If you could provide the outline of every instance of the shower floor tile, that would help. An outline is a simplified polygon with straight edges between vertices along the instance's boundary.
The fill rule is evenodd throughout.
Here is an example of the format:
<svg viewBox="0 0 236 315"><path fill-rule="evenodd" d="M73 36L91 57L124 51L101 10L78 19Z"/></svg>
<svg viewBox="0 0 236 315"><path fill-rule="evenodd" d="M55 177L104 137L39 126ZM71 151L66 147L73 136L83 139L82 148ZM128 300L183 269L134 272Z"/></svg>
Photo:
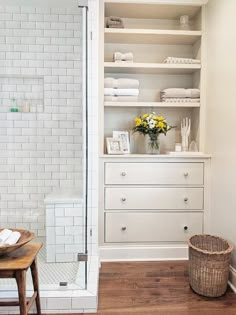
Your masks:
<svg viewBox="0 0 236 315"><path fill-rule="evenodd" d="M48 290L52 289L53 290L58 289L63 290L63 288L68 290L69 289L83 289L79 285L79 262L51 263L46 263L46 246L45 244L38 254L38 266L40 289L43 290ZM0 286L1 290L15 290L17 289L16 285L16 281L13 279L0 279ZM32 280L30 270L28 270L27 275L27 289L32 290ZM44 244L46 239L38 238L33 241L40 241ZM63 282L67 283L67 286L60 286L60 282Z"/></svg>

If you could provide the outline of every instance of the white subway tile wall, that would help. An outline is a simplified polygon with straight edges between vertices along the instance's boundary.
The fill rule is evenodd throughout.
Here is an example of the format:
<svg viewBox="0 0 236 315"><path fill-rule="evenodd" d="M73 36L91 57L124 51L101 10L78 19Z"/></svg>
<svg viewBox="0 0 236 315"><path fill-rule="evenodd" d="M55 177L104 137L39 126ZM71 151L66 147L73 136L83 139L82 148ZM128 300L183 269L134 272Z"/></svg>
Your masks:
<svg viewBox="0 0 236 315"><path fill-rule="evenodd" d="M54 202L46 205L46 245L47 243L46 252L46 256L47 262L71 262L78 261L77 256L78 253L85 253L85 235L83 203L72 203L62 204Z"/></svg>
<svg viewBox="0 0 236 315"><path fill-rule="evenodd" d="M46 195L59 188L82 187L83 172L82 131L82 91L81 87L82 57L81 47L82 39L82 17L80 9L74 10L62 8L1 7L0 18L1 27L0 32L0 172L0 227L24 228L33 230L40 236L45 236L45 206L43 202ZM12 103L11 98L16 98L17 107L22 109L25 102L29 103L31 112L9 113Z"/></svg>

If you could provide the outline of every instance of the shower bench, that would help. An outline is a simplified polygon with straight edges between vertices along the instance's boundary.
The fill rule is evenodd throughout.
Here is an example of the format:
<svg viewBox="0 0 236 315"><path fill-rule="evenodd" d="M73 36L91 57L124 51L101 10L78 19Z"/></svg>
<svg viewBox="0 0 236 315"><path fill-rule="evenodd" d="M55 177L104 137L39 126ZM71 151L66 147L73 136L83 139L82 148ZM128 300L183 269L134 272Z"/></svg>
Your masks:
<svg viewBox="0 0 236 315"><path fill-rule="evenodd" d="M84 233L85 229L84 221L85 217L84 212L83 200L77 191L70 190L72 191L58 191L47 196L44 201L46 206L46 256L47 262L73 262L77 261L78 253L83 252L85 237Z"/></svg>

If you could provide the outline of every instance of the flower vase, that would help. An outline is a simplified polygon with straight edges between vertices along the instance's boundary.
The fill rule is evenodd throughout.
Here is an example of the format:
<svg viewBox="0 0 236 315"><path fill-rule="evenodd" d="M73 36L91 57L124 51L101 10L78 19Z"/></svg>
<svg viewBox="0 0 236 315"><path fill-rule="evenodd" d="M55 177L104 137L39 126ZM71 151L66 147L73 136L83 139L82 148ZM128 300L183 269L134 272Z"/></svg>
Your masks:
<svg viewBox="0 0 236 315"><path fill-rule="evenodd" d="M145 153L148 154L160 154L159 138L157 134L147 134L149 135L145 136Z"/></svg>

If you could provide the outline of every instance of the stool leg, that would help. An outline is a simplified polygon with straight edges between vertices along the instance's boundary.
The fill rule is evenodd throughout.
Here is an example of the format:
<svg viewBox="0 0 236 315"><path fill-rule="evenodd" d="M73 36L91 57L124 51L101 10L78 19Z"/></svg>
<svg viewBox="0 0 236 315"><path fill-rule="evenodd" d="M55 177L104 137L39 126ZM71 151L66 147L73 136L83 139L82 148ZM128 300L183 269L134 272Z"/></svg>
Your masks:
<svg viewBox="0 0 236 315"><path fill-rule="evenodd" d="M20 311L20 315L27 315L27 309L26 292L26 271L24 270L20 270L22 271L16 271L15 276L18 288L19 301Z"/></svg>
<svg viewBox="0 0 236 315"><path fill-rule="evenodd" d="M39 286L38 275L37 262L36 257L35 259L31 265L31 271L33 282L34 292L38 293L37 294L36 298L36 302L37 314L40 315L41 315L40 297L39 292Z"/></svg>

